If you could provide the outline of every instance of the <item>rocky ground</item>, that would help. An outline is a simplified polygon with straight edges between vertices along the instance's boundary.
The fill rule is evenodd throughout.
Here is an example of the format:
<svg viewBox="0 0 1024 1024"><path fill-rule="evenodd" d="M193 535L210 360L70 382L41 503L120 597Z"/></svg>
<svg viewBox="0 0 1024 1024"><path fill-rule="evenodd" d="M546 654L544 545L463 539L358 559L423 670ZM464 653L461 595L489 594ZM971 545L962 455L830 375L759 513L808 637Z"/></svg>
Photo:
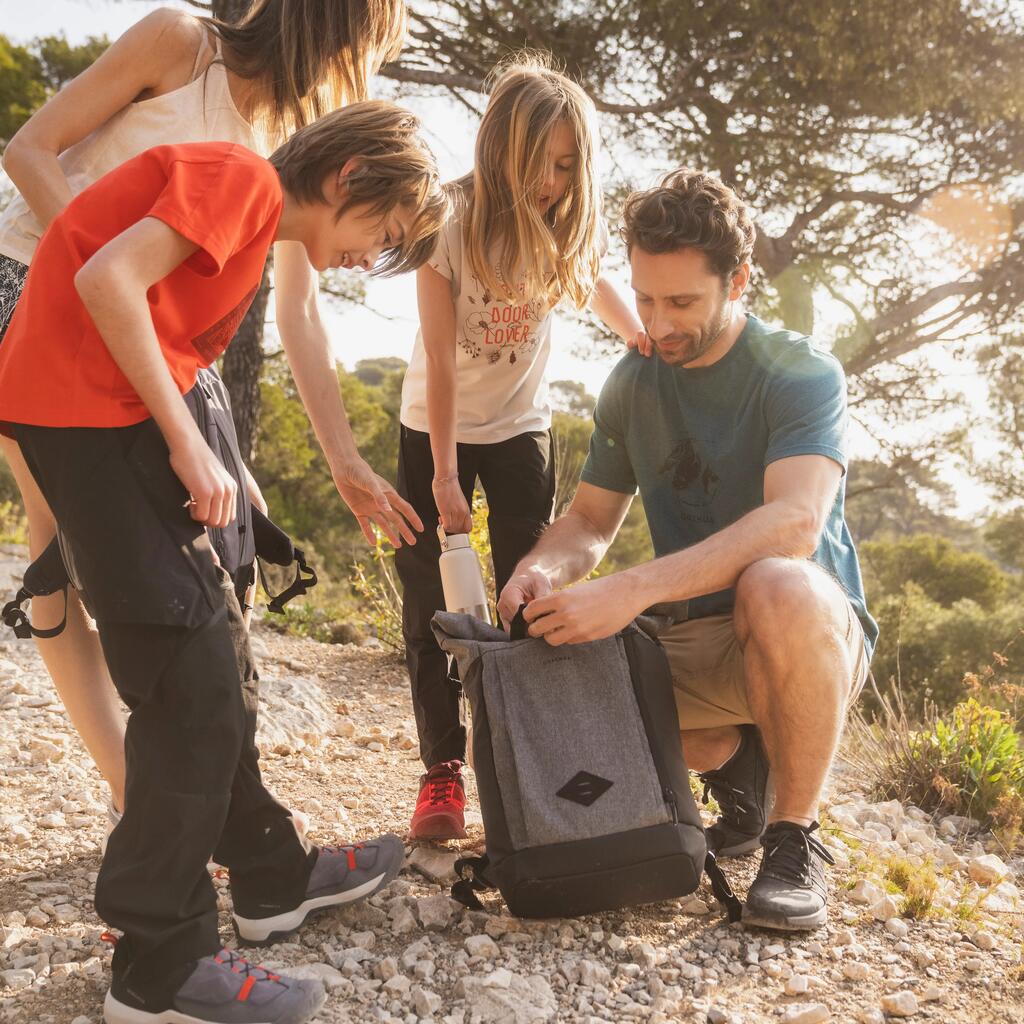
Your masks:
<svg viewBox="0 0 1024 1024"><path fill-rule="evenodd" d="M706 886L691 899L579 920L519 921L490 897L486 913L466 911L446 894L456 847L410 847L407 868L386 890L361 905L315 918L294 941L263 950L264 964L322 978L330 994L319 1021L488 1022L595 1021L798 1022L878 1022L897 1017L976 1024L1024 1021L1024 906L1013 879L1024 867L961 819L934 820L913 808L867 802L847 782L829 804L827 841L837 860L830 925L811 935L783 935L726 925ZM71 732L32 643L0 642L0 1020L25 1024L99 1024L111 955L90 900L106 822L103 787L77 737ZM395 659L377 650L316 644L257 627L254 637L267 695L262 736L268 782L285 802L307 814L315 841L342 842L388 830L403 834L412 810L420 767L403 669ZM906 880L892 870L895 862L914 884L918 865L934 864L938 886L922 919L904 917ZM741 896L756 869L756 856L726 864ZM5 594L21 553L0 551L0 594ZM219 880L225 937L232 943L226 882ZM483 833L476 813L463 847L480 846Z"/></svg>

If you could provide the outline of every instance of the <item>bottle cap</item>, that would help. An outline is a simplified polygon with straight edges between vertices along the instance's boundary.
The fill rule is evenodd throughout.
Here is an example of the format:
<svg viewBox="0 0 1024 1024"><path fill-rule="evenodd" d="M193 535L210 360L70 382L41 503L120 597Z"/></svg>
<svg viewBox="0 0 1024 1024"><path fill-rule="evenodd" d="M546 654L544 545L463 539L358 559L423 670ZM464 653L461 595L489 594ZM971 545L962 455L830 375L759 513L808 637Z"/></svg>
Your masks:
<svg viewBox="0 0 1024 1024"><path fill-rule="evenodd" d="M454 549L467 548L471 547L469 534L461 533L463 534L447 534L445 539L442 543L442 550L445 551Z"/></svg>

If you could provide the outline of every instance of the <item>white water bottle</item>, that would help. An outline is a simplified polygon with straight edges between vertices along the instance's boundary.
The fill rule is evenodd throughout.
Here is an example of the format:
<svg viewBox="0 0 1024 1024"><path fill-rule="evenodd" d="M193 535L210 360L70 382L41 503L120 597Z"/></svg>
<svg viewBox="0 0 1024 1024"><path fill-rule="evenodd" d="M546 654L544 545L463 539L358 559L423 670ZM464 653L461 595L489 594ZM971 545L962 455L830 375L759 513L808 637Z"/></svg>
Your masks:
<svg viewBox="0 0 1024 1024"><path fill-rule="evenodd" d="M438 533L441 549L439 564L446 610L450 612L467 613L486 622L491 622L481 568L477 554L471 546L468 534L447 534L439 524Z"/></svg>

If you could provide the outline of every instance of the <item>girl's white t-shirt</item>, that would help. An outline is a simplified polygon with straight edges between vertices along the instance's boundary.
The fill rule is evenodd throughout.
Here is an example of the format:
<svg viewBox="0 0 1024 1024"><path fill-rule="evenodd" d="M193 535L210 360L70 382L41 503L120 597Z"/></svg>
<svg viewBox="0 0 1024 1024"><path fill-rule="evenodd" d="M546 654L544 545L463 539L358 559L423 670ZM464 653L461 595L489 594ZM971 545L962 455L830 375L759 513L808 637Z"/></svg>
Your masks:
<svg viewBox="0 0 1024 1024"><path fill-rule="evenodd" d="M546 371L551 343L552 305L521 294L521 299L511 303L487 293L473 273L463 248L463 203L448 220L428 265L450 281L455 308L457 403L456 441L463 443L498 443L523 433L550 429L551 417ZM406 427L429 433L426 402L427 384L426 354L420 329L403 385L400 420ZM603 255L607 236L602 224L600 247Z"/></svg>

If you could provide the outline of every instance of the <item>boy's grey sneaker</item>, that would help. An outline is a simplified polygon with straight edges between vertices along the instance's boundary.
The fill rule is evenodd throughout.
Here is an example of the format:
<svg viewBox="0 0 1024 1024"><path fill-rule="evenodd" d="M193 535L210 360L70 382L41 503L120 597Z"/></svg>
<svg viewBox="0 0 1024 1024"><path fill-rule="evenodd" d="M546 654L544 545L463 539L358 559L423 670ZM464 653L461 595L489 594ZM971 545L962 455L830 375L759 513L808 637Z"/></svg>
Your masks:
<svg viewBox="0 0 1024 1024"><path fill-rule="evenodd" d="M115 996L115 985L108 991L104 1005L105 1024L305 1024L325 1002L326 994L320 981L291 979L250 964L236 953L223 948L219 953L199 959L194 969L172 998L170 1007L159 1011L144 1009L124 991Z"/></svg>
<svg viewBox="0 0 1024 1024"><path fill-rule="evenodd" d="M749 890L742 918L745 925L784 930L811 930L819 927L826 922L828 885L823 864L835 864L834 859L814 833L819 827L817 822L806 828L788 821L777 821L768 826L761 840L763 851L759 871Z"/></svg>
<svg viewBox="0 0 1024 1024"><path fill-rule="evenodd" d="M720 769L699 773L698 777L704 784L703 802L707 804L709 792L722 810L719 818L706 831L708 847L719 860L751 853L758 848L774 799L770 770L758 728L752 725L739 726L741 735L739 749Z"/></svg>
<svg viewBox="0 0 1024 1024"><path fill-rule="evenodd" d="M404 860L404 845L397 835L387 834L378 839L350 846L320 848L302 899L297 905L288 907L255 902L250 906L239 906L236 898L234 921L239 938L245 943L258 945L276 942L298 929L312 912L326 908L354 902L373 895L397 876Z"/></svg>

